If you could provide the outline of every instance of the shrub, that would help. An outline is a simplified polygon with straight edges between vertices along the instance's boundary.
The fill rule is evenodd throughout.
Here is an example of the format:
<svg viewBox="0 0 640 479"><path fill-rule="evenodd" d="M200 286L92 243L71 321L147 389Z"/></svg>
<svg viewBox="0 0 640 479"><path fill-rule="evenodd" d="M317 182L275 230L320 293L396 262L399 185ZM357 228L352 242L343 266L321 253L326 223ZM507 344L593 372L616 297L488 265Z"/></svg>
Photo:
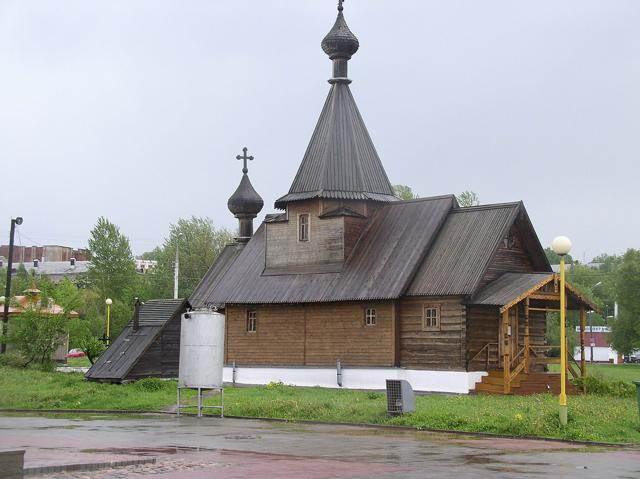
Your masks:
<svg viewBox="0 0 640 479"><path fill-rule="evenodd" d="M587 394L591 394L605 396L611 396L625 398L630 398L635 397L636 392L636 388L633 384L618 380L609 380L596 376L588 376L585 378L578 378L574 381L577 386L582 387L586 387Z"/></svg>
<svg viewBox="0 0 640 479"><path fill-rule="evenodd" d="M24 366L34 363L44 365L49 370L52 364L51 356L54 352L65 340L67 333L67 318L62 315L53 315L37 309L27 309L19 317L15 319L7 337L8 342L15 344L21 354L25 359Z"/></svg>
<svg viewBox="0 0 640 479"><path fill-rule="evenodd" d="M8 352L4 354L0 354L0 366L19 367L25 367L26 361L24 357L18 353L12 352Z"/></svg>
<svg viewBox="0 0 640 479"><path fill-rule="evenodd" d="M93 365L96 359L105 351L106 347L101 341L94 337L91 336L82 338L79 343L81 348L85 353L91 364Z"/></svg>

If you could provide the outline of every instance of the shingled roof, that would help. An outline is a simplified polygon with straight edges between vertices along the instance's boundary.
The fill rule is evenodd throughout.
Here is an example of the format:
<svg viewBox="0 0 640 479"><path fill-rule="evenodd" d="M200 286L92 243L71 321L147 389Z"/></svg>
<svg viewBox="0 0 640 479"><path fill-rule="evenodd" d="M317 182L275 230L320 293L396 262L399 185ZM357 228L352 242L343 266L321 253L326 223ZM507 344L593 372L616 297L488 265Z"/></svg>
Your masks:
<svg viewBox="0 0 640 479"><path fill-rule="evenodd" d="M289 274L265 275L265 226L261 226L251 240L237 255L231 264L231 253L223 253L189 299L193 308L220 306L229 303L295 303L397 298L401 295L436 236L447 215L456 202L454 196L442 196L411 201L399 202L387 205L376 215L362 234L355 249L344 265L341 272L306 274Z"/></svg>
<svg viewBox="0 0 640 479"><path fill-rule="evenodd" d="M404 295L444 296L449 295L473 295L478 288L481 280L498 246L511 226L526 213L521 202L466 208L458 208L453 195L392 203L383 207L362 234L353 252L339 272L304 271L288 274L265 274L265 226L261 226L245 247L231 246L224 250L190 298L190 303L194 308L207 307L221 307L227 304L292 303L387 299L394 299Z"/></svg>
<svg viewBox="0 0 640 479"><path fill-rule="evenodd" d="M453 209L449 215L437 239L418 271L407 291L406 295L449 295L456 294L467 295L474 292L486 269L499 243L513 223L521 207L521 203L503 204Z"/></svg>

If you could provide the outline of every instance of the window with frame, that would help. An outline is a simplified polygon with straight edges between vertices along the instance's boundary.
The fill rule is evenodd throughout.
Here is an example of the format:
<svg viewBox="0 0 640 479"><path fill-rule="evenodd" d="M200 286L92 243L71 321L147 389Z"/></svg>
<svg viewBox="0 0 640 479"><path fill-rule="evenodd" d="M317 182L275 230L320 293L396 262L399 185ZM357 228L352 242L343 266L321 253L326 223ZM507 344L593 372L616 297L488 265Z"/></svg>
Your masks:
<svg viewBox="0 0 640 479"><path fill-rule="evenodd" d="M374 308L366 308L365 311L365 326L375 326L376 324L376 309Z"/></svg>
<svg viewBox="0 0 640 479"><path fill-rule="evenodd" d="M309 241L309 214L300 214L298 221L298 232L299 238L298 236L299 241Z"/></svg>
<svg viewBox="0 0 640 479"><path fill-rule="evenodd" d="M428 331L440 330L440 310L439 306L429 305L425 305L423 309L423 320L422 329Z"/></svg>
<svg viewBox="0 0 640 479"><path fill-rule="evenodd" d="M257 312L255 311L247 311L246 326L246 331L249 333L255 333L257 330Z"/></svg>

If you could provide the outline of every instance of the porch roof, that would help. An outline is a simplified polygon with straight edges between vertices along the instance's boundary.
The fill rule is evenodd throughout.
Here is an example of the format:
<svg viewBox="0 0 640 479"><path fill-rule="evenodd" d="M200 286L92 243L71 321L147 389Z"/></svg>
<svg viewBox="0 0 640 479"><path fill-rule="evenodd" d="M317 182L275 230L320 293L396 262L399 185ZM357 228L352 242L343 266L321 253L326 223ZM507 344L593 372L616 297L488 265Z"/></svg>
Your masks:
<svg viewBox="0 0 640 479"><path fill-rule="evenodd" d="M479 291L468 304L500 306L500 311L503 312L523 300L533 295L550 282L555 280L559 281L559 274L553 273L506 273ZM580 293L572 286L566 282L567 297L576 304L590 310L599 311L598 307ZM556 298L546 293L544 298L540 295L536 296L535 299L559 300L559 294Z"/></svg>

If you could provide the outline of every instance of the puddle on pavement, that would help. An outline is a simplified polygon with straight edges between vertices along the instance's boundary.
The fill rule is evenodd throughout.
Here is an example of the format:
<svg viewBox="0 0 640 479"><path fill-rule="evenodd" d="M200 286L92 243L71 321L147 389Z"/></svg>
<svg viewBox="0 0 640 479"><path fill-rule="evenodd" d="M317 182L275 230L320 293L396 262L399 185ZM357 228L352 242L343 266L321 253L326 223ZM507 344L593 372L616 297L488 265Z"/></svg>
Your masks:
<svg viewBox="0 0 640 479"><path fill-rule="evenodd" d="M206 452L215 451L216 449L186 446L165 446L163 447L112 448L88 449L80 450L84 453L104 454L125 455L148 456L165 455L172 455L188 453Z"/></svg>

